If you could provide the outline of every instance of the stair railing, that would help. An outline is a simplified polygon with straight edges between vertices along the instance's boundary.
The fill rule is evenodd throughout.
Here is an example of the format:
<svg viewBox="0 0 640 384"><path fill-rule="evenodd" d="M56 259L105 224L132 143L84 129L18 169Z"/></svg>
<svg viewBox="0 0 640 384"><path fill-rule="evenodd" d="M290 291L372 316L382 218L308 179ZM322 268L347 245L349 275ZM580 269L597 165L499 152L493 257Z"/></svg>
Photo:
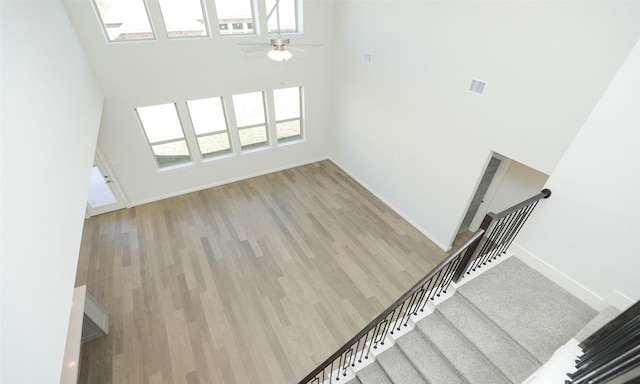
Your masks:
<svg viewBox="0 0 640 384"><path fill-rule="evenodd" d="M411 317L423 312L428 302L446 293L451 283L459 281L465 274L485 264L505 252L539 201L550 196L552 191L545 189L537 195L498 214L490 213L486 215L479 229L463 244L358 333L304 378L298 384L312 384L339 383L347 374L348 369L370 358L372 351L383 345L387 337L407 326Z"/></svg>
<svg viewBox="0 0 640 384"><path fill-rule="evenodd" d="M481 229L475 233L457 250L448 257L410 289L388 308L313 371L298 383L307 384L339 383L341 378L346 376L348 368L370 358L371 351L377 349L379 345L384 345L386 336L400 330L403 325L407 326L410 316L423 311L428 301L434 299L447 291L449 287L455 272L462 262L464 254L470 247L480 241L485 231Z"/></svg>
<svg viewBox="0 0 640 384"><path fill-rule="evenodd" d="M570 379L564 382L568 384L601 383L618 384L640 382L640 300L580 344L583 354L578 358L575 372L568 375Z"/></svg>
<svg viewBox="0 0 640 384"><path fill-rule="evenodd" d="M551 191L548 189L543 189L540 193L497 214L492 212L488 213L484 218L480 226L487 234L477 245L475 248L471 249L465 254L465 258L462 263L464 267L459 269L453 279L454 282L459 282L464 276L465 272L468 274L483 266L505 253L537 205L540 200L545 199L551 196Z"/></svg>

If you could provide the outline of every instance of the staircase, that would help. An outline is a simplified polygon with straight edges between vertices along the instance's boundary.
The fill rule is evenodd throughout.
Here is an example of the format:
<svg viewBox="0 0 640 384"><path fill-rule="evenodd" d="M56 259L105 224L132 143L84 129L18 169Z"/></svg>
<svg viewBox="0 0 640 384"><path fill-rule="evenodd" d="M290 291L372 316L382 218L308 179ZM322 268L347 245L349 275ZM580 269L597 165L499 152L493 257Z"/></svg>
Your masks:
<svg viewBox="0 0 640 384"><path fill-rule="evenodd" d="M553 355L554 351L565 344L596 316L596 312L585 304L514 257L509 257L473 279L466 278L456 288L456 292L438 304L433 312L420 320L410 322L401 336L397 334L371 355L368 360L354 369L355 377L351 374L337 382L347 382L351 384L463 384L495 384L522 383Z"/></svg>

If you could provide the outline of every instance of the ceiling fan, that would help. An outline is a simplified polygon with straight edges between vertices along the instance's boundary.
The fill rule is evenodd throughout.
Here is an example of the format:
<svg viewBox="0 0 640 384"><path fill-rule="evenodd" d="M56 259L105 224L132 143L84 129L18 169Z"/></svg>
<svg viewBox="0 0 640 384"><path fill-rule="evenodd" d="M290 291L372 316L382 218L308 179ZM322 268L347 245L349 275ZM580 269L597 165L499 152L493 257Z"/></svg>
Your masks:
<svg viewBox="0 0 640 384"><path fill-rule="evenodd" d="M303 46L319 46L322 44L302 44L294 45L290 44L290 39L281 37L279 4L280 0L276 0L274 5L267 16L267 20L269 20L275 11L276 16L277 32L277 38L271 38L269 43L251 42L242 42L238 44L241 45L253 48L243 48L243 51L248 52L256 50L260 50L266 48L271 48L267 54L268 58L275 61L286 61L294 57L290 50L301 51L305 51L296 47Z"/></svg>

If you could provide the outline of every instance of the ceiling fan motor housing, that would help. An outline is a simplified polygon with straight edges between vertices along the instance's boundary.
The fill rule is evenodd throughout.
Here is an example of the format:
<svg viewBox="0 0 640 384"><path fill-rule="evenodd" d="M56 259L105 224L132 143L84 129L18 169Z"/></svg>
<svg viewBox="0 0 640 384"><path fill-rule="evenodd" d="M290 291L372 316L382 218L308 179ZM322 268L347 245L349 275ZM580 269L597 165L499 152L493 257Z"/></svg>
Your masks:
<svg viewBox="0 0 640 384"><path fill-rule="evenodd" d="M290 39L277 38L274 38L270 39L270 41L271 45L275 48L282 48L287 45L290 44Z"/></svg>

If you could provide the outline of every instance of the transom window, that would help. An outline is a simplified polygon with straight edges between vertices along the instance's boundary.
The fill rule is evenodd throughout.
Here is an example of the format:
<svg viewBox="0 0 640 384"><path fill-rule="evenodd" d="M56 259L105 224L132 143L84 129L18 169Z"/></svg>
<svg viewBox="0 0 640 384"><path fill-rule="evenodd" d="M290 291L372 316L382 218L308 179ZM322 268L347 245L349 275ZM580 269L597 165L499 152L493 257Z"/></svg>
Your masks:
<svg viewBox="0 0 640 384"><path fill-rule="evenodd" d="M200 0L159 0L159 2L168 38L204 37L208 36L208 30L207 19Z"/></svg>
<svg viewBox="0 0 640 384"><path fill-rule="evenodd" d="M191 161L191 157L177 111L174 103L158 105L138 108L136 109L139 119L151 148L158 166L162 168Z"/></svg>
<svg viewBox="0 0 640 384"><path fill-rule="evenodd" d="M109 41L136 40L154 40L155 36L150 23L147 10L143 0L93 0L98 12L100 21Z"/></svg>
<svg viewBox="0 0 640 384"><path fill-rule="evenodd" d="M268 139L265 109L264 96L263 92L248 93L235 95L232 96L237 126L238 134L240 139L241 149L246 149L263 146L268 144Z"/></svg>
<svg viewBox="0 0 640 384"><path fill-rule="evenodd" d="M277 89L273 91L277 137L278 143L301 139L302 137L302 115L301 102L302 94L300 86L291 88Z"/></svg>
<svg viewBox="0 0 640 384"><path fill-rule="evenodd" d="M208 158L230 153L232 152L229 135L227 121L223 106L223 101L221 97L216 97L212 98L187 101L187 105L202 157Z"/></svg>
<svg viewBox="0 0 640 384"><path fill-rule="evenodd" d="M215 1L220 33L221 35L240 34L255 34L254 25L255 23L253 13L252 0L217 0Z"/></svg>
<svg viewBox="0 0 640 384"><path fill-rule="evenodd" d="M158 24L160 20L151 20L147 7L146 0L92 0L97 14L108 41L149 40L156 40L153 23ZM205 0L158 0L168 39L196 37L207 37L211 36L205 4ZM218 23L219 35L232 35L255 34L256 21L254 8L255 0L214 0ZM267 29L269 34L300 32L299 18L301 0L265 0Z"/></svg>
<svg viewBox="0 0 640 384"><path fill-rule="evenodd" d="M278 0L266 0L268 32L271 33L276 33L280 32L285 33L298 32L297 21L297 0ZM278 21L279 23L279 30L278 27ZM278 6L276 8L276 2Z"/></svg>

